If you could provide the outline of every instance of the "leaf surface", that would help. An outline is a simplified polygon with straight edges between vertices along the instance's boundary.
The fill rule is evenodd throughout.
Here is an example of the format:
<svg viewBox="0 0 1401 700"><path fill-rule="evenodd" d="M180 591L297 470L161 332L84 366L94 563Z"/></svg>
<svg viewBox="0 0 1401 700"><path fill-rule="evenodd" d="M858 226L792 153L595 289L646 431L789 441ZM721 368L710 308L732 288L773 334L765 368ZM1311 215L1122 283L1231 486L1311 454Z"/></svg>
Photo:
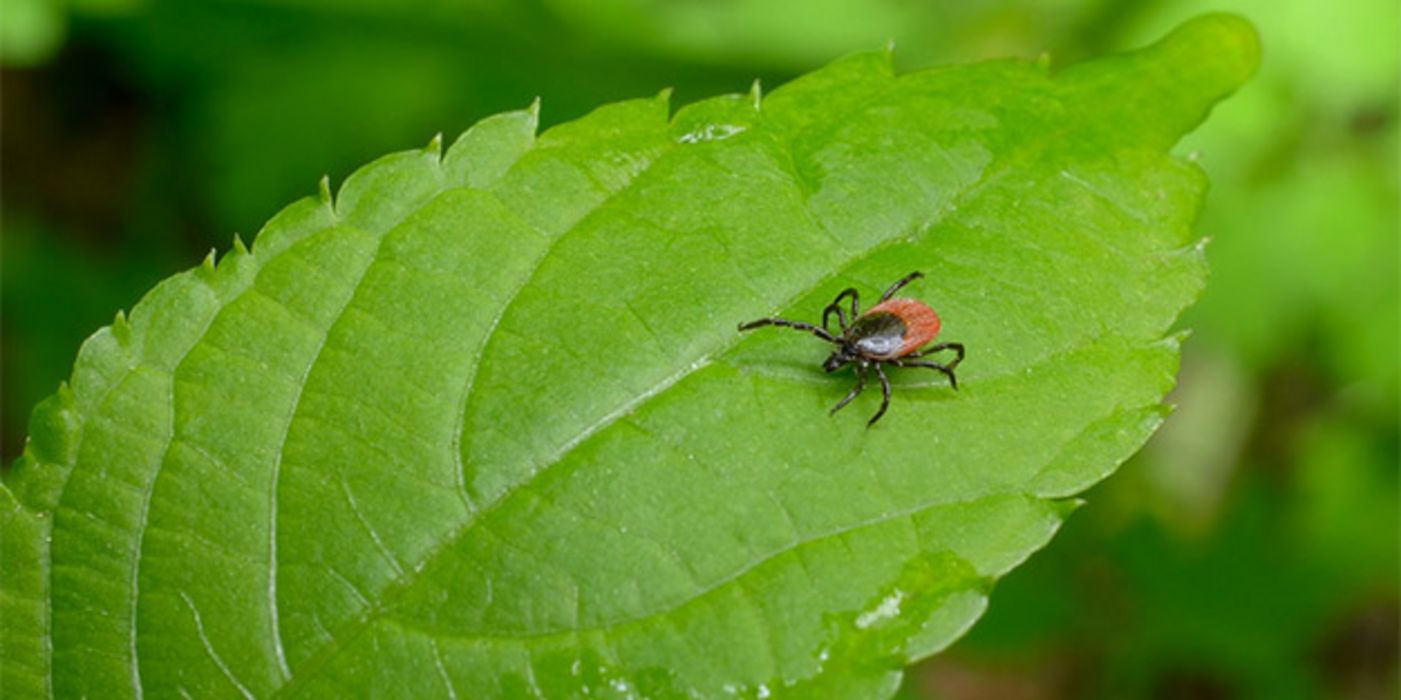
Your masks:
<svg viewBox="0 0 1401 700"><path fill-rule="evenodd" d="M887 54L855 55L767 95L723 96L670 113L666 97L617 103L536 136L534 110L489 117L451 146L390 155L273 217L252 246L165 281L82 347L71 382L35 410L28 449L3 488L3 680L7 695L388 696L883 696L894 692L904 664L942 649L975 621L995 580L1049 540L1079 493L1128 457L1161 422L1178 355L1167 329L1204 284L1203 252L1190 227L1205 183L1196 167L1168 155L1171 145L1252 72L1257 58L1253 30L1232 16L1194 20L1152 47L1049 75L1038 65L1008 60L894 75ZM907 289L941 311L945 338L967 344L958 393L919 369L897 370L891 413L866 430L880 395L872 390L831 419L826 410L850 388L851 375L821 373L822 343L778 328L740 335L735 323L772 313L811 320L840 289L856 285L870 302L889 282L916 268L928 276Z"/></svg>

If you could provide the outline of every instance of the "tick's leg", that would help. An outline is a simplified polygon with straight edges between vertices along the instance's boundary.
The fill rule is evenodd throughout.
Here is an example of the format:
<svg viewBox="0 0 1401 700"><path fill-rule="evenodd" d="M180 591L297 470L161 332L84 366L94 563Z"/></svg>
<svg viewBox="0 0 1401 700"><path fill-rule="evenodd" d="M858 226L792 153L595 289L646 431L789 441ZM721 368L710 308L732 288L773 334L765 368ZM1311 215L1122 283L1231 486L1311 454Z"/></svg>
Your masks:
<svg viewBox="0 0 1401 700"><path fill-rule="evenodd" d="M845 332L847 325L845 317L840 307L833 303L824 308L822 319L822 328L829 331L829 319L834 312L837 316L840 329Z"/></svg>
<svg viewBox="0 0 1401 700"><path fill-rule="evenodd" d="M864 364L856 364L856 372L858 379L857 385L837 404L829 411L829 415L833 415L839 410L848 404L858 396L864 389L866 382L866 373Z"/></svg>
<svg viewBox="0 0 1401 700"><path fill-rule="evenodd" d="M876 413L868 422L868 428L872 426L881 418L888 408L891 396L891 388L888 380L880 364L876 363L874 368L882 387L883 395L882 403L879 409Z"/></svg>
<svg viewBox="0 0 1401 700"><path fill-rule="evenodd" d="M881 297L879 301L883 302L889 299L902 288L912 281L924 277L921 272L916 271L909 274L892 285Z"/></svg>
<svg viewBox="0 0 1401 700"><path fill-rule="evenodd" d="M746 331L769 325L791 328L809 332L829 342L837 343L839 341L827 331L807 323L799 322L778 318L765 318L738 325L738 331Z"/></svg>
<svg viewBox="0 0 1401 700"><path fill-rule="evenodd" d="M829 315L833 313L837 315L840 326L844 333L847 329L847 322L844 314L841 308L841 302L845 297L850 296L852 301L851 306L853 320L859 313L858 291L852 287L844 290L824 309L823 318L823 329L828 328L828 323Z"/></svg>
<svg viewBox="0 0 1401 700"><path fill-rule="evenodd" d="M936 344L912 354L905 356L911 358L916 358L931 354L946 349L951 349L955 350L957 357L946 366L950 369L953 369L964 359L965 351L963 344L950 342Z"/></svg>
<svg viewBox="0 0 1401 700"><path fill-rule="evenodd" d="M933 369L946 375L950 382L951 387L956 390L958 387L956 378L953 370L953 366L957 361L947 366L936 362L904 359L891 360L892 363L902 367L923 367Z"/></svg>

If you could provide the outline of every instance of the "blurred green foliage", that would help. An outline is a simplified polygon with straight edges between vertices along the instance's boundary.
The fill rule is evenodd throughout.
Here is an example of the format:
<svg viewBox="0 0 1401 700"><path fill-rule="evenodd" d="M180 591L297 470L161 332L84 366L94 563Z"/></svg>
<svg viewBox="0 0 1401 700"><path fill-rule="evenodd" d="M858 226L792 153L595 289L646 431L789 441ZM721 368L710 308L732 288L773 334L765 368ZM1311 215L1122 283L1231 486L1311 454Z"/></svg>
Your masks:
<svg viewBox="0 0 1401 700"><path fill-rule="evenodd" d="M1151 697L1395 697L1397 692L1398 476L1398 93L1398 7L1388 0L1329 3L1322 0L927 2L825 0L800 5L759 0L534 0L441 0L411 5L386 0L192 3L89 0L58 4L16 0L3 6L3 279L3 451L6 463L20 451L28 409L68 374L79 342L158 280L190 265L239 230L247 237L281 204L311 191L324 172L337 181L359 163L541 97L544 126L570 119L603 102L675 88L677 105L714 93L744 91L755 77L770 85L850 51L894 42L904 68L991 56L1048 54L1054 65L1142 43L1189 16L1219 8L1244 13L1258 25L1266 53L1260 74L1179 149L1199 159L1214 184L1200 223L1214 271L1207 293L1181 324L1196 331L1186 346L1176 415L1142 454L1096 491L1059 540L998 586L987 617L955 648L913 677L907 695L950 698Z"/></svg>

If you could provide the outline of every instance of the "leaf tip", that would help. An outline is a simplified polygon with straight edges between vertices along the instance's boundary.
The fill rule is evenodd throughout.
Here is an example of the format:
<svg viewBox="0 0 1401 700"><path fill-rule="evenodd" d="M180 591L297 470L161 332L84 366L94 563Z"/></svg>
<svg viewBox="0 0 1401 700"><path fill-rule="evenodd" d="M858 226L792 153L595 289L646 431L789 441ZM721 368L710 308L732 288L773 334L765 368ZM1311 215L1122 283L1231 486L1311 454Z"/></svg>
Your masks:
<svg viewBox="0 0 1401 700"><path fill-rule="evenodd" d="M443 134L439 130L431 139L424 149L424 153L434 156L437 160L441 160L443 150L442 146L443 140Z"/></svg>
<svg viewBox="0 0 1401 700"><path fill-rule="evenodd" d="M1207 14L1187 24L1200 23L1200 32L1208 39L1218 43L1223 52L1234 59L1237 70L1238 81L1242 83L1258 70L1261 56L1261 46L1258 31L1249 20L1238 14L1223 12Z"/></svg>
<svg viewBox="0 0 1401 700"><path fill-rule="evenodd" d="M1214 106L1240 88L1254 74L1259 62L1259 40L1253 25L1238 15L1218 13L1199 16L1180 25L1154 43L1142 49L1071 66L1058 75L1059 79L1083 82L1088 105L1101 114L1106 112L1118 114L1106 123L1117 133L1127 133L1120 125L1124 117L1137 120L1147 128L1134 139L1165 150L1204 121Z"/></svg>
<svg viewBox="0 0 1401 700"><path fill-rule="evenodd" d="M1051 509L1056 516L1063 520L1067 518L1086 504L1086 500L1081 498L1072 497L1068 498L1053 499L1050 503Z"/></svg>
<svg viewBox="0 0 1401 700"><path fill-rule="evenodd" d="M239 255L249 255L249 250L239 234L235 233L233 238L232 247L234 252Z"/></svg>
<svg viewBox="0 0 1401 700"><path fill-rule="evenodd" d="M748 95L751 100L754 109L757 113L761 110L761 106L763 93L762 88L761 79L755 78L751 85Z"/></svg>
<svg viewBox="0 0 1401 700"><path fill-rule="evenodd" d="M329 175L324 173L318 184L318 198L321 203L329 208L334 208L333 197L330 182Z"/></svg>
<svg viewBox="0 0 1401 700"><path fill-rule="evenodd" d="M891 38L880 52L873 52L878 60L878 68L882 76L888 78L895 78L897 74L894 61L895 43Z"/></svg>
<svg viewBox="0 0 1401 700"><path fill-rule="evenodd" d="M1259 70L1259 33L1252 22L1241 15L1230 13L1213 13L1202 17L1203 24L1208 25L1209 31L1215 31L1216 36L1233 51L1241 70L1241 82Z"/></svg>
<svg viewBox="0 0 1401 700"><path fill-rule="evenodd" d="M1167 349L1175 353L1180 352L1182 344L1186 342L1193 334L1193 330L1189 328L1185 328L1177 331L1166 336L1159 342L1159 346Z"/></svg>
<svg viewBox="0 0 1401 700"><path fill-rule="evenodd" d="M111 327L111 331L115 339L120 343L124 345L129 341L131 328L125 311L120 309L115 314ZM60 387L60 392L68 384L65 380Z"/></svg>
<svg viewBox="0 0 1401 700"><path fill-rule="evenodd" d="M198 267L194 270L194 275L206 284L213 284L217 277L218 257L216 249L211 248L203 259Z"/></svg>
<svg viewBox="0 0 1401 700"><path fill-rule="evenodd" d="M1209 274L1209 268L1205 267L1206 259L1206 250L1212 242L1211 236L1202 236L1181 246L1160 253L1159 258L1164 261L1174 261L1187 260L1189 264L1194 263L1201 265L1203 274ZM1191 235L1189 230L1186 235Z"/></svg>
<svg viewBox="0 0 1401 700"><path fill-rule="evenodd" d="M1198 82L1202 91L1216 100L1222 99L1246 82L1257 71L1260 60L1260 43L1258 34L1253 24L1242 16L1230 13L1209 13L1188 20L1164 37L1148 50L1171 68L1175 68L1179 82Z"/></svg>

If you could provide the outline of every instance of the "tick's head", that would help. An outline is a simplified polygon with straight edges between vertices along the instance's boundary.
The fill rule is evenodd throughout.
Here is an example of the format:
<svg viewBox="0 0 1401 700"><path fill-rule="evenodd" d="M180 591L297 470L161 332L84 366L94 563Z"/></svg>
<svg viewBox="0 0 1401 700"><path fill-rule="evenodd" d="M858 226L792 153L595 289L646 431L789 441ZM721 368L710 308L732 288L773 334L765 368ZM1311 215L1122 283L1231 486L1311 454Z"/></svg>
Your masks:
<svg viewBox="0 0 1401 700"><path fill-rule="evenodd" d="M832 353L824 362L822 366L825 371L829 373L834 372L855 359L855 355L852 348L844 345Z"/></svg>

